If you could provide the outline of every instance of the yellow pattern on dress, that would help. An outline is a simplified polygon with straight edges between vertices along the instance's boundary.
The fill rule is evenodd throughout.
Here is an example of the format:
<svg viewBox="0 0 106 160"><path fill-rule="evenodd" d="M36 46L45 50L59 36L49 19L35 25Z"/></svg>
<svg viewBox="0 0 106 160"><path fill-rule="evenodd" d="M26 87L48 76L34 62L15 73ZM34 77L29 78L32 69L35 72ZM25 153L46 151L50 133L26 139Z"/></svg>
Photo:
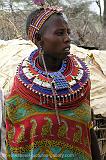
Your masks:
<svg viewBox="0 0 106 160"><path fill-rule="evenodd" d="M17 142L20 143L24 140L25 136L25 129L24 125L20 125L21 131L18 137Z"/></svg>
<svg viewBox="0 0 106 160"><path fill-rule="evenodd" d="M68 129L68 125L66 121L65 120L61 120L61 124L63 121L63 124L59 127L58 132L59 133L57 133L59 138L64 138L62 137L68 138L67 135Z"/></svg>
<svg viewBox="0 0 106 160"><path fill-rule="evenodd" d="M12 141L14 139L15 131L14 125L13 127L11 123L10 128L12 129L9 130L7 134L8 136L9 141Z"/></svg>
<svg viewBox="0 0 106 160"><path fill-rule="evenodd" d="M37 127L37 123L35 119L31 119L30 123L32 123L32 127L30 131L30 139L35 138L33 137L37 137L36 132Z"/></svg>
<svg viewBox="0 0 106 160"><path fill-rule="evenodd" d="M44 136L51 135L52 136L51 130L53 125L53 122L52 121L49 117L45 117L44 120L47 120L46 124L44 126L43 124L42 131L41 135Z"/></svg>
<svg viewBox="0 0 106 160"><path fill-rule="evenodd" d="M76 126L76 130L74 134L73 141L73 142L77 143L79 143L77 142L82 143L82 130L81 126L77 125Z"/></svg>

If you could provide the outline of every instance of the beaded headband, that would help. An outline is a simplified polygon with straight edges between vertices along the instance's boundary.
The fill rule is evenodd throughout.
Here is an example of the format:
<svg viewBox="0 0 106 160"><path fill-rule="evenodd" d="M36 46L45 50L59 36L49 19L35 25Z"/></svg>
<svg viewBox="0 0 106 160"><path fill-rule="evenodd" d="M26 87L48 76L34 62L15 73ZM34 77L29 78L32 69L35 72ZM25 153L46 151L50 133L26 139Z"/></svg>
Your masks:
<svg viewBox="0 0 106 160"><path fill-rule="evenodd" d="M34 42L34 40L36 33L38 33L41 28L48 18L55 13L61 13L62 12L62 8L54 7L55 6L51 7L48 7L43 9L39 15L37 19L33 20L33 21L30 25L28 31L28 36L31 41Z"/></svg>

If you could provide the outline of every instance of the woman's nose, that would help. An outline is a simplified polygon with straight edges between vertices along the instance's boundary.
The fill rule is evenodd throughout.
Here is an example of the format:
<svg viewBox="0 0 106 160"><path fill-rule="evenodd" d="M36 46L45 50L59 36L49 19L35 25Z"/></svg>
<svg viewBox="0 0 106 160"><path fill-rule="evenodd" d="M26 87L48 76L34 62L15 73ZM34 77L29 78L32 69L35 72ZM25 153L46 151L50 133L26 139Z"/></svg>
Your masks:
<svg viewBox="0 0 106 160"><path fill-rule="evenodd" d="M70 43L71 42L70 35L67 33L64 37L64 42L67 43L65 42Z"/></svg>

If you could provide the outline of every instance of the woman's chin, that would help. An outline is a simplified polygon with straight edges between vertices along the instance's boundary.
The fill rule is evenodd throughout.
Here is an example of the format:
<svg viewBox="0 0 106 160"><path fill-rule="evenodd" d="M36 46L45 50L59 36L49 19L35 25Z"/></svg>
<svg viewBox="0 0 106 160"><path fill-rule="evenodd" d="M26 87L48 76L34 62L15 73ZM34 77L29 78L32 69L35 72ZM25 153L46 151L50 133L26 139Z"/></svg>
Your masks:
<svg viewBox="0 0 106 160"><path fill-rule="evenodd" d="M65 54L64 54L60 57L62 60L66 59L66 57L71 53L69 52L65 52Z"/></svg>

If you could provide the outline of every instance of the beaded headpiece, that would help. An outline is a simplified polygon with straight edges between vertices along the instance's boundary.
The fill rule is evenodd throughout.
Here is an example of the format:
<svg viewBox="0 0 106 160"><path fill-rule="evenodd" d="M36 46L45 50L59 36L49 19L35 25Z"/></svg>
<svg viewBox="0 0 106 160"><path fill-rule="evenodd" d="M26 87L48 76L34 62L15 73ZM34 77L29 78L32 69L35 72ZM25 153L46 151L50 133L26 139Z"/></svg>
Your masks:
<svg viewBox="0 0 106 160"><path fill-rule="evenodd" d="M34 3L38 5L41 5L43 9L42 9L40 14L39 12L39 16L33 20L34 21L30 24L28 32L28 36L31 41L34 42L34 38L36 34L37 33L38 33L41 28L46 21L51 15L55 13L59 13L62 12L62 8L60 8L56 6L48 7L44 5L44 1L42 0L43 1L38 0L40 1L37 0L34 0Z"/></svg>

